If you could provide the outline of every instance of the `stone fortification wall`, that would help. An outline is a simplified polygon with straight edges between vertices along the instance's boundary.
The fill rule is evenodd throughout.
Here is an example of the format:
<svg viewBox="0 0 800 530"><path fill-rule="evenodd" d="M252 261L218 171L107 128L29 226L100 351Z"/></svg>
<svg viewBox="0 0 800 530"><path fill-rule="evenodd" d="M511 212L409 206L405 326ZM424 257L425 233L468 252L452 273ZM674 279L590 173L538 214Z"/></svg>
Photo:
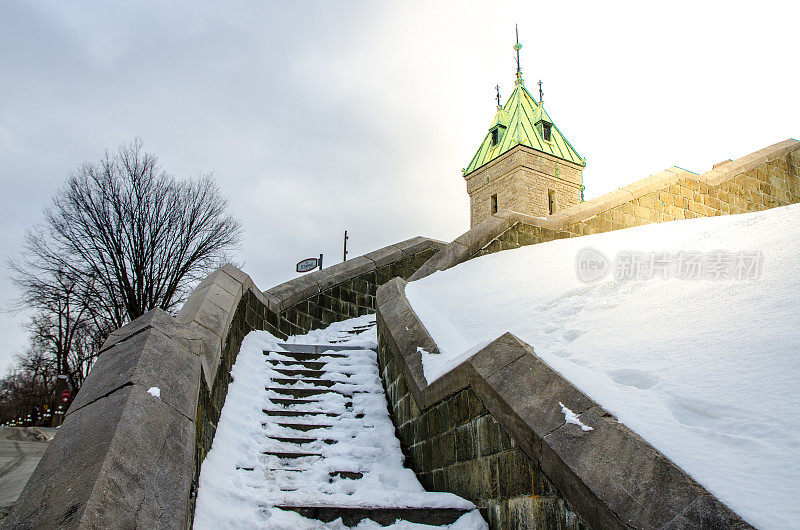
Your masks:
<svg viewBox="0 0 800 530"><path fill-rule="evenodd" d="M664 456L540 360L531 347L510 334L503 335L432 383L424 378L420 349L436 355L439 350L405 298L405 282L398 278L378 288L377 303L380 371L386 386L395 425L409 463L427 488L455 493L473 501L485 513L492 528L747 528L751 527ZM566 423L560 402L581 417L581 421L594 429L586 434L578 425Z"/></svg>
<svg viewBox="0 0 800 530"><path fill-rule="evenodd" d="M230 371L245 335L255 329L264 329L281 338L374 310L377 285L390 275L409 276L443 245L439 242L419 237L387 247L367 255L287 282L266 292L261 292L247 275L229 264L211 274L196 288L176 317L155 309L112 333L103 345L100 356L66 415L66 419L3 525L9 528L104 528L109 527L190 528L200 466L211 444L230 381Z"/></svg>
<svg viewBox="0 0 800 530"><path fill-rule="evenodd" d="M574 206L547 217L536 217L505 209L485 219L450 243L419 268L409 281L424 277L438 270L444 270L477 256L563 238L581 236L657 222L756 211L800 202L800 141L787 140L738 159L719 164L709 172L699 175L674 167L600 197Z"/></svg>
<svg viewBox="0 0 800 530"><path fill-rule="evenodd" d="M605 195L557 213L545 219L532 217L512 212L498 212L512 224L508 234L504 232L477 253L481 255L565 237L581 236L658 222L752 212L800 202L800 141L787 140L741 158L720 164L709 172L699 175L674 167Z"/></svg>
<svg viewBox="0 0 800 530"><path fill-rule="evenodd" d="M378 294L378 312L381 372L391 403L395 424L409 461L426 487L450 491L467 497L482 507L494 527L579 527L585 522L591 526L659 526L660 516L676 515L676 526L708 524L748 526L634 433L618 430L602 442L613 445L596 448L597 456L613 454L616 447L636 447L638 455L617 455L620 468L593 470L584 465L583 478L578 478L568 459L578 457L564 453L564 458L554 460L540 429L529 423L526 429L519 424L548 391L541 380L519 381L507 389L509 398L497 400L500 394L483 376L478 376L475 363L508 358L503 349L516 351L530 347L508 337L476 354L472 359L429 387L423 376L417 346L431 352L438 351L393 281L384 285ZM413 281L481 255L562 238L573 237L656 222L757 211L800 201L800 142L787 140L733 161L720 164L702 176L674 167L611 193L544 218L503 210L483 221L436 253L408 279ZM639 491L650 481L650 487L668 497L673 489L687 487L695 494L694 507L680 516L673 511L683 500L666 504ZM618 503L638 503L661 512L648 515L632 513ZM641 474L642 469L667 473L665 481ZM586 405L581 393L577 410L588 411L597 404ZM519 378L519 372L505 371L510 382ZM599 409L596 416L604 422L610 415ZM520 395L518 388L538 389ZM587 491L600 481L598 491Z"/></svg>

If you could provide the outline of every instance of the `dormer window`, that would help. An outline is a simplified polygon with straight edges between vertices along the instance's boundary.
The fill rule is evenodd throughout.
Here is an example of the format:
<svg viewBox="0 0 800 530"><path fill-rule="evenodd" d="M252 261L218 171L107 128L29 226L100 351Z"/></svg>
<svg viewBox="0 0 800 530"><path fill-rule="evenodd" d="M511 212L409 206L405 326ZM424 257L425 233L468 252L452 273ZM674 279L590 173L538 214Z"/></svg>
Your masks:
<svg viewBox="0 0 800 530"><path fill-rule="evenodd" d="M544 140L547 141L551 141L551 124L544 122L542 124L542 135Z"/></svg>
<svg viewBox="0 0 800 530"><path fill-rule="evenodd" d="M506 126L500 123L496 123L490 130L490 139L492 147L499 145L502 141Z"/></svg>

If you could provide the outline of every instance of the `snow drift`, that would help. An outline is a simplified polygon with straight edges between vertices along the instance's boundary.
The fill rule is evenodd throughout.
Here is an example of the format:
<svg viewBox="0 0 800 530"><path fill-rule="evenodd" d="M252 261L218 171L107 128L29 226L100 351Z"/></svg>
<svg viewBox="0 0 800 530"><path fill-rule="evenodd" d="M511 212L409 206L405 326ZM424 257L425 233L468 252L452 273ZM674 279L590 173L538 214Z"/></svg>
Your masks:
<svg viewBox="0 0 800 530"><path fill-rule="evenodd" d="M800 299L800 204L756 213L662 223L536 245L481 257L407 285L406 294L413 308L439 346L441 355L423 354L425 376L430 382L507 330L529 343L541 359L649 442L750 523L761 528L795 528L800 520L800 507L795 498L800 482Z"/></svg>

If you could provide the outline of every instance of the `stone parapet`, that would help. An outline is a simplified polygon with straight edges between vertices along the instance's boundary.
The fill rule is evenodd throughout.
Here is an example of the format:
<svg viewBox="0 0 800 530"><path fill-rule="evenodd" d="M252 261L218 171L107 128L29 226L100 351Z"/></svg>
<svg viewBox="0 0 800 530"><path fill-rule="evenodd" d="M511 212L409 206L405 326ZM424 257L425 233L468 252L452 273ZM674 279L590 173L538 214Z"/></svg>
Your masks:
<svg viewBox="0 0 800 530"><path fill-rule="evenodd" d="M439 350L404 296L405 282L398 278L378 288L377 305L380 368L399 438L411 466L427 488L455 493L477 503L494 528L751 528L742 519L649 444L540 360L531 347L508 332L432 383L425 380L420 350L435 354ZM566 423L559 402L581 416L581 421L594 430L586 432L574 424Z"/></svg>
<svg viewBox="0 0 800 530"><path fill-rule="evenodd" d="M395 276L409 277L444 245L419 236L317 272L308 274L262 293L247 274L228 264L203 279L175 317L157 308L110 334L58 432L2 526L9 528L190 528L200 467L211 446L231 378L230 372L244 337L252 330L266 330L280 338L322 327L335 321L374 311L377 286Z"/></svg>

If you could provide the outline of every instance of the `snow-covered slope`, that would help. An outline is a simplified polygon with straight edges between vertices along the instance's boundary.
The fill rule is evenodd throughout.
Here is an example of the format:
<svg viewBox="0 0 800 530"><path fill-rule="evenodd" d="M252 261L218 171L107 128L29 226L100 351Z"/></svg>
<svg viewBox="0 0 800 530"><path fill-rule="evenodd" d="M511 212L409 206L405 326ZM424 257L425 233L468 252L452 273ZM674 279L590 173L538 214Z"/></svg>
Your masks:
<svg viewBox="0 0 800 530"><path fill-rule="evenodd" d="M787 528L800 526L800 504L795 499L800 486L800 223L800 204L757 213L664 223L547 243L481 257L407 285L405 294L442 351L441 355L423 355L427 379L434 379L485 344L508 330L532 345L537 355L689 473L695 479L753 525L763 528ZM590 282L581 281L595 275L586 263L602 264L604 257L609 267L606 276Z"/></svg>

